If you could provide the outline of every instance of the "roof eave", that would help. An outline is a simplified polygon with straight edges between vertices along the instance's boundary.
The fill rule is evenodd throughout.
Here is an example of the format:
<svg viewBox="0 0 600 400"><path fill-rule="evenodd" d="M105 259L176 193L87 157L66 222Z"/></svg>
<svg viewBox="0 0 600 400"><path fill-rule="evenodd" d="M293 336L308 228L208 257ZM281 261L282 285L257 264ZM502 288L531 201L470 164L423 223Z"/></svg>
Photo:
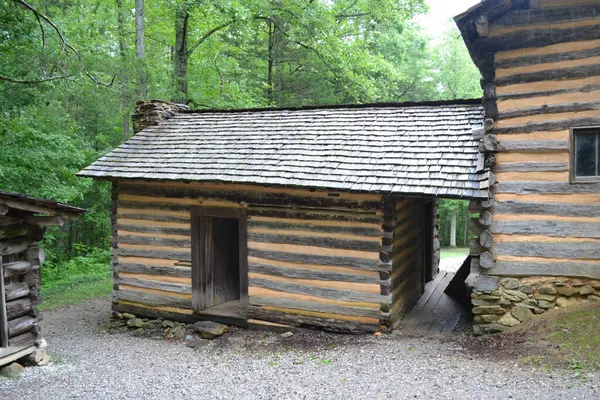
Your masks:
<svg viewBox="0 0 600 400"><path fill-rule="evenodd" d="M474 20L482 15L487 15L489 24L491 23L506 13L519 9L526 9L530 8L530 0L483 0L478 4L473 6L466 11L454 17L454 20L461 33L463 39L475 64L480 68L484 54L480 54L480 49L476 48L475 43L481 39L476 30Z"/></svg>
<svg viewBox="0 0 600 400"><path fill-rule="evenodd" d="M74 218L88 211L85 209L54 201L30 196L20 193L0 191L0 204L3 204L13 209L37 214L60 215L69 218Z"/></svg>
<svg viewBox="0 0 600 400"><path fill-rule="evenodd" d="M93 175L83 174L80 172L76 176L93 178L98 181L108 181L112 182L123 181L155 182L200 183L223 184L241 184L260 187L269 187L285 189L285 188L306 189L340 193L357 193L368 194L391 195L413 197L431 197L459 199L487 199L489 196L489 188L467 189L465 191L481 192L481 194L468 196L466 195L445 195L429 194L421 192L392 191L372 190L365 190L353 189L355 190L311 186L307 185L284 184L262 183L264 184L240 181L202 180L178 179L130 177L120 177L112 175Z"/></svg>

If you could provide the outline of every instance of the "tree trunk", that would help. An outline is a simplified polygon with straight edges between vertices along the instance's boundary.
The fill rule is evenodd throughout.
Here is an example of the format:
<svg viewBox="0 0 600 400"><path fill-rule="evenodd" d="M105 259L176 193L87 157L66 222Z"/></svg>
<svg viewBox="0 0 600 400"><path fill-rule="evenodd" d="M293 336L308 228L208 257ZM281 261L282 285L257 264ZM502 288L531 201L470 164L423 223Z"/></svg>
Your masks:
<svg viewBox="0 0 600 400"><path fill-rule="evenodd" d="M119 50L122 66L125 67L127 62L127 55L126 53L127 49L125 24L124 19L125 11L123 7L123 0L116 0L117 12L117 30L119 46ZM123 113L122 134L124 140L129 139L129 124L130 116L129 107L132 100L128 88L129 76L126 74L123 79L123 85L121 95L121 109Z"/></svg>
<svg viewBox="0 0 600 400"><path fill-rule="evenodd" d="M188 81L188 32L189 12L185 1L177 7L175 15L175 37L174 68L174 80L176 95L174 101L186 104L189 102Z"/></svg>
<svg viewBox="0 0 600 400"><path fill-rule="evenodd" d="M146 67L145 50L145 32L144 9L144 0L135 0L135 16L136 38L136 54L137 76L137 95L138 99L146 99L148 95L148 80Z"/></svg>
<svg viewBox="0 0 600 400"><path fill-rule="evenodd" d="M119 50L121 59L125 59L126 55L126 45L125 36L126 36L124 24L124 19L123 0L116 0L117 12L117 29L119 44Z"/></svg>
<svg viewBox="0 0 600 400"><path fill-rule="evenodd" d="M469 225L470 217L468 211L469 210L465 210L464 237L463 243L463 247L468 247L469 241Z"/></svg>
<svg viewBox="0 0 600 400"><path fill-rule="evenodd" d="M130 114L128 110L126 109L123 115L122 121L122 125L123 139L125 140L129 139L130 133Z"/></svg>
<svg viewBox="0 0 600 400"><path fill-rule="evenodd" d="M454 208L454 210L451 210L451 222L450 243L450 247L455 248L456 246L456 240L457 220L457 212Z"/></svg>
<svg viewBox="0 0 600 400"><path fill-rule="evenodd" d="M272 21L268 20L267 22L268 34L267 71L267 98L269 106L274 106L273 76L274 58L275 57L274 52L275 37L274 30L274 25Z"/></svg>

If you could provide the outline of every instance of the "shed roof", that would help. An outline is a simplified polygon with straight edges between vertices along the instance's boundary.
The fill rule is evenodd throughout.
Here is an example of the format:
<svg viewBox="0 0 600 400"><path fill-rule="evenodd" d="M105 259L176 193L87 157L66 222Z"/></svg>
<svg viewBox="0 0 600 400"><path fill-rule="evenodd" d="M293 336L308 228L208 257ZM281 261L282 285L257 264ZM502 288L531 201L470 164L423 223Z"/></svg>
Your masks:
<svg viewBox="0 0 600 400"><path fill-rule="evenodd" d="M83 176L112 180L132 179L218 182L293 186L329 190L434 195L454 197L487 197L488 177L486 172L477 170L479 148L472 130L482 127L483 113L480 99L448 102L404 103L315 107L280 109L185 111L158 125L146 128L132 138L79 173Z"/></svg>
<svg viewBox="0 0 600 400"><path fill-rule="evenodd" d="M4 191L0 190L0 204L4 204L11 208L23 211L39 214L49 214L53 215L70 214L79 214L84 212L87 210L80 208L71 206L51 200L48 200L34 197L19 193Z"/></svg>

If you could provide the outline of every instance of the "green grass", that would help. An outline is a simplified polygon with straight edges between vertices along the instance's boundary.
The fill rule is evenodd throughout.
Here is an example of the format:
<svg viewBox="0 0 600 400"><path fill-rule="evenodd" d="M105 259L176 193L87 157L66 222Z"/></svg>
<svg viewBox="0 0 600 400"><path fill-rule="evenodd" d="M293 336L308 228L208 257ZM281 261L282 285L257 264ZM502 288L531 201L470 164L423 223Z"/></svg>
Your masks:
<svg viewBox="0 0 600 400"><path fill-rule="evenodd" d="M469 248L442 248L441 251L441 258L457 257L464 256L466 257L469 253Z"/></svg>
<svg viewBox="0 0 600 400"><path fill-rule="evenodd" d="M576 371L589 370L600 370L600 334L600 305L592 305L576 311L566 312L561 313L549 320L543 332L545 331L544 339L556 344L565 352L564 357L570 368Z"/></svg>
<svg viewBox="0 0 600 400"><path fill-rule="evenodd" d="M526 364L550 370L555 367L570 369L578 376L585 372L600 372L600 319L600 303L586 303L568 308L550 310L534 320L523 324L506 333L508 338L503 339L503 343L515 343L516 352L526 356L521 360ZM519 350L518 346L522 346Z"/></svg>
<svg viewBox="0 0 600 400"><path fill-rule="evenodd" d="M42 268L42 279L41 296L43 301L38 308L43 311L57 308L63 306L78 303L85 300L107 296L112 292L112 283L109 265L110 255L108 251L95 250L86 256L76 257L68 261L60 263L54 262L47 262Z"/></svg>
<svg viewBox="0 0 600 400"><path fill-rule="evenodd" d="M85 300L103 297L111 294L112 288L112 281L110 275L105 276L87 276L71 278L66 280L52 283L52 285L47 285L42 287L41 294L43 301L38 308L42 311L54 309L67 305L76 304Z"/></svg>

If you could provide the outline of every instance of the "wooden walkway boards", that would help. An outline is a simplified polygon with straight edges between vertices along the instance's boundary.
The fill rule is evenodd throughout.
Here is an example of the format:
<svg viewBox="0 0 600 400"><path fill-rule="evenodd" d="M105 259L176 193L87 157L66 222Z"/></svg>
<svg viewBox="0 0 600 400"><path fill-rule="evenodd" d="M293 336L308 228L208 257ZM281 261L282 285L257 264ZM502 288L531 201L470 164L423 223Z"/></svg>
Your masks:
<svg viewBox="0 0 600 400"><path fill-rule="evenodd" d="M454 331L457 327L465 311L460 304L443 292L454 277L455 273L441 270L432 281L426 284L424 293L417 303L409 312L400 323L400 327L404 333L441 333Z"/></svg>

